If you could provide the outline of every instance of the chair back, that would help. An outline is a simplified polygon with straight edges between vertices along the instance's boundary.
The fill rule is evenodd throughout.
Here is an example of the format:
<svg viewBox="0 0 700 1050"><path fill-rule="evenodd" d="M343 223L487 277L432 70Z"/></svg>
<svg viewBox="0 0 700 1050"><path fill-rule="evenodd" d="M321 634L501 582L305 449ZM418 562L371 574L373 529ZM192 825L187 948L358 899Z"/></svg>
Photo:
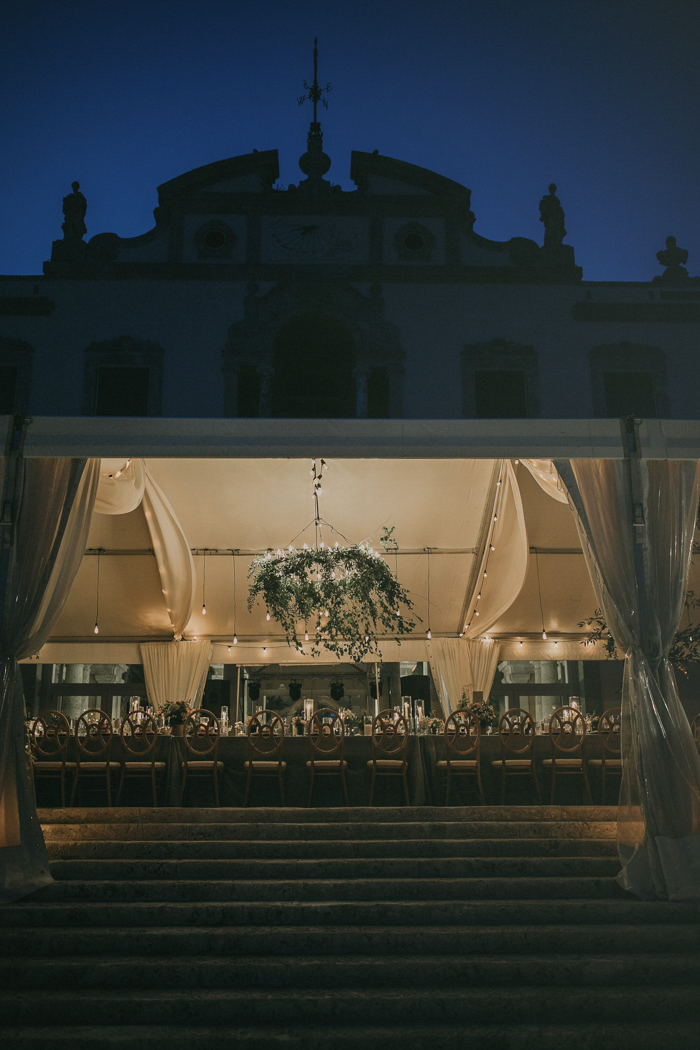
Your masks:
<svg viewBox="0 0 700 1050"><path fill-rule="evenodd" d="M621 754L621 707L613 707L605 711L600 717L598 723L598 733L600 740L603 760L607 757L619 758Z"/></svg>
<svg viewBox="0 0 700 1050"><path fill-rule="evenodd" d="M248 746L250 759L275 760L282 747L284 739L284 721L276 712L267 709L259 712L252 718L248 728Z"/></svg>
<svg viewBox="0 0 700 1050"><path fill-rule="evenodd" d="M70 725L64 714L60 711L51 709L40 713L36 718L31 728L30 742L34 755L42 760L65 761L68 744L71 734Z"/></svg>
<svg viewBox="0 0 700 1050"><path fill-rule="evenodd" d="M409 728L406 718L390 709L385 709L375 716L372 726L373 758L387 757L400 759L404 757L409 742Z"/></svg>
<svg viewBox="0 0 700 1050"><path fill-rule="evenodd" d="M504 757L506 752L522 756L532 751L535 738L535 722L528 710L521 708L511 708L504 713L499 722L498 733L502 752Z"/></svg>
<svg viewBox="0 0 700 1050"><path fill-rule="evenodd" d="M480 743L481 727L478 717L473 713L463 710L458 710L449 715L445 722L444 733L447 762L452 758L463 759L471 755L478 756Z"/></svg>
<svg viewBox="0 0 700 1050"><path fill-rule="evenodd" d="M126 756L142 759L153 759L158 735L158 731L156 721L151 715L144 712L132 711L123 721L120 732L120 739Z"/></svg>
<svg viewBox="0 0 700 1050"><path fill-rule="evenodd" d="M581 751L586 733L586 724L584 716L579 709L568 705L557 708L549 720L549 734L553 755L558 751L565 755L572 755Z"/></svg>
<svg viewBox="0 0 700 1050"><path fill-rule="evenodd" d="M218 720L214 713L205 709L200 709L190 714L184 725L184 742L189 755L194 759L200 759L211 755L214 762L217 756L220 729Z"/></svg>
<svg viewBox="0 0 700 1050"><path fill-rule="evenodd" d="M332 709L321 709L312 716L309 726L309 741L312 759L331 759L342 758L344 746L344 724L338 712Z"/></svg>
<svg viewBox="0 0 700 1050"><path fill-rule="evenodd" d="M79 716L76 723L75 735L77 747L76 751L78 762L95 760L108 761L113 734L113 725L110 717L100 709L88 709Z"/></svg>

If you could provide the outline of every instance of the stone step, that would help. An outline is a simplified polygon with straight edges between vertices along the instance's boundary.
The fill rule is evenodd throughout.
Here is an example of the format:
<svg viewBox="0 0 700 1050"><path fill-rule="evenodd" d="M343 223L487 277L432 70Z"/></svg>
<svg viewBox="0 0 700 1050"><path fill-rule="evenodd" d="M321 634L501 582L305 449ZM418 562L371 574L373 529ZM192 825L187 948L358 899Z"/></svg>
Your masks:
<svg viewBox="0 0 700 1050"><path fill-rule="evenodd" d="M280 839L212 840L160 839L152 840L104 839L48 840L50 860L119 859L179 860L208 859L302 859L411 857L617 857L616 843L610 840L592 839L469 839L404 838L400 839Z"/></svg>
<svg viewBox="0 0 700 1050"><path fill-rule="evenodd" d="M54 959L19 956L0 960L0 986L6 990L26 986L44 990L81 988L118 990L151 988L160 990L189 988L204 989L307 989L315 986L338 991L347 988L418 988L459 989L486 986L586 987L687 985L700 980L700 957L677 954L611 954L607 956L566 953L543 955L514 954L485 957L481 955L417 955L403 957L369 955L283 956L189 956L64 957L59 968Z"/></svg>
<svg viewBox="0 0 700 1050"><path fill-rule="evenodd" d="M255 807L241 808L125 807L85 807L38 809L38 815L41 825L109 823L181 823L188 824L211 823L223 824L314 823L349 823L354 825L372 823L412 824L418 822L436 823L495 822L503 824L512 822L615 823L617 819L617 806L521 806L377 807Z"/></svg>
<svg viewBox="0 0 700 1050"><path fill-rule="evenodd" d="M626 899L625 895L610 878L502 878L376 878L337 879L207 880L177 878L166 880L149 879L89 880L59 881L38 891L31 900L40 904L59 903L93 904L113 902L201 902L260 901L277 902L354 901L362 903L381 901L441 901L476 902L490 899L534 901L539 909L554 899Z"/></svg>
<svg viewBox="0 0 700 1050"><path fill-rule="evenodd" d="M194 879L205 880L280 880L289 885L292 880L321 879L391 879L464 878L492 880L497 888L503 879L518 880L518 886L522 886L522 880L541 880L546 891L558 897L553 880L562 879L562 890L567 897L572 895L565 882L593 878L614 879L621 868L617 858L595 857L556 858L540 857L474 857L462 858L413 856L415 857L283 859L146 859L56 860L51 863L50 872L57 880L143 880Z"/></svg>
<svg viewBox="0 0 700 1050"><path fill-rule="evenodd" d="M508 899L498 896L452 901L447 908L443 901L398 900L378 901L333 899L305 902L297 900L293 893L290 900L252 901L207 901L167 902L160 900L140 902L110 902L107 912L103 902L44 903L27 900L4 906L0 911L0 928L25 927L110 927L116 925L134 927L178 926L182 924L240 926L255 924L301 926L384 925L430 926L526 923L530 925L562 923L593 924L610 922L627 923L700 923L700 905L663 902L644 902L617 897L610 890L606 896L555 900L545 894L539 898L523 900L517 894ZM606 882L600 892L608 891Z"/></svg>
<svg viewBox="0 0 700 1050"><path fill-rule="evenodd" d="M275 921L278 916L269 915L270 926L261 918L257 924L232 927L221 922L221 910L209 917L206 904L179 917L190 924L129 926L122 924L123 909L111 906L103 917L118 925L104 927L66 926L20 926L0 929L0 956L53 957L57 967L64 956L132 956L137 946L140 957L155 956L297 956L302 948L306 955L374 954L401 958L417 955L500 955L504 952L547 955L573 954L670 953L686 956L700 952L700 916L689 923L684 913L671 904L645 922L641 910L626 924L615 918L615 910L590 916L589 901L581 911L569 906L561 916L543 916L539 924L523 924L516 904L507 910L500 902L487 908L475 908L472 924L435 926L375 923L355 926L290 924L296 916L292 910L286 915L287 925Z"/></svg>
<svg viewBox="0 0 700 1050"><path fill-rule="evenodd" d="M69 996L50 989L37 993L0 990L0 1014L4 1024L25 1026L54 1024L59 1016L62 1024L78 1025L88 1018L99 1017L102 1025L123 1024L126 1017L130 1025L178 1024L235 1025L298 1025L323 1016L325 1023L347 1027L380 1019L382 1024L489 1024L516 1024L526 1016L530 1024L565 1024L574 1016L580 1021L590 1023L605 1017L614 1017L617 1022L700 1022L700 998L693 983L672 987L655 988L628 986L596 989L594 996L587 988L567 987L565 994L554 995L538 986L480 987L477 996L436 989L344 990L342 996L324 988L317 990L201 990L192 988L171 990L131 989L126 991L73 989Z"/></svg>
<svg viewBox="0 0 700 1050"><path fill-rule="evenodd" d="M665 1050L675 1046L693 1047L698 1037L695 1024L673 1022L645 1023L606 1021L602 1031L600 1021L536 1026L528 1023L469 1024L466 1042L464 1024L452 1025L439 1022L411 1025L369 1026L367 1019L358 1027L319 1026L315 1017L311 1024L252 1028L244 1024L233 1028L187 1025L96 1026L49 1028L0 1028L0 1040L13 1050L180 1050L219 1046L245 1050L373 1050L464 1050L466 1044L470 1050L580 1050Z"/></svg>

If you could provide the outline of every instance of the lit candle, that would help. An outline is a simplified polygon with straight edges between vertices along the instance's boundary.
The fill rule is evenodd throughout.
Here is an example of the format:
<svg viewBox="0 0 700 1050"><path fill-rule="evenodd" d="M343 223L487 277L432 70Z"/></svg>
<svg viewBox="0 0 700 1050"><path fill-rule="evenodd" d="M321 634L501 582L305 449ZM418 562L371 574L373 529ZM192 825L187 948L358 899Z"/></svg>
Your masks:
<svg viewBox="0 0 700 1050"><path fill-rule="evenodd" d="M313 714L313 699L305 699L304 701L305 719L308 723L311 719Z"/></svg>

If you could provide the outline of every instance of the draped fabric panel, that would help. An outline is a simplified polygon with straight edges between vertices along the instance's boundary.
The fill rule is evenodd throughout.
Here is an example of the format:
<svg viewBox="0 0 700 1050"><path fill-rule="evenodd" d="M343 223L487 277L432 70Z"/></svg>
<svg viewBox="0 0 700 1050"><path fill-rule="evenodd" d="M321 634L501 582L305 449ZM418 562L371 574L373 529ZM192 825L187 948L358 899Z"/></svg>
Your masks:
<svg viewBox="0 0 700 1050"><path fill-rule="evenodd" d="M477 638L484 635L488 630L513 603L520 593L527 574L529 550L522 501L514 469L510 461L504 461L502 466L501 485L496 487L495 498L488 519L498 518L493 524L490 543L486 547L473 592L469 597L467 611L469 626L465 633L468 638ZM488 585L484 584L484 571L488 571ZM477 601L479 592L483 596Z"/></svg>
<svg viewBox="0 0 700 1050"><path fill-rule="evenodd" d="M700 899L700 763L686 715L681 706L668 654L682 613L700 490L700 471L696 462L632 461L556 461L574 511L593 586L615 642L626 658L622 698L622 744L623 772L618 819L618 848L623 867L617 882L640 898Z"/></svg>
<svg viewBox="0 0 700 1050"><path fill-rule="evenodd" d="M499 641L480 639L478 640L466 640L466 646L468 651L471 668L472 691L481 691L485 700L489 698L498 664L501 646Z"/></svg>
<svg viewBox="0 0 700 1050"><path fill-rule="evenodd" d="M191 617L194 603L196 579L194 562L187 539L172 507L143 462L138 459L126 460L102 460L100 482L95 508L96 513L112 515L127 514L142 505L152 542L165 602L175 639L180 639Z"/></svg>
<svg viewBox="0 0 700 1050"><path fill-rule="evenodd" d="M445 717L457 708L465 692L469 699L475 690L483 692L484 697L488 698L496 671L501 644L492 640L434 639L426 643L432 675Z"/></svg>
<svg viewBox="0 0 700 1050"><path fill-rule="evenodd" d="M211 659L212 647L209 641L174 641L168 642L142 643L140 647L149 702L158 711L166 702L183 700L193 707L200 708L204 683Z"/></svg>
<svg viewBox="0 0 700 1050"><path fill-rule="evenodd" d="M19 660L37 652L47 639L61 611L84 551L99 477L99 460L38 459L21 462L19 484L12 494L15 516L0 608L0 868L0 901L12 901L52 881L42 834L36 815L24 720L24 705Z"/></svg>

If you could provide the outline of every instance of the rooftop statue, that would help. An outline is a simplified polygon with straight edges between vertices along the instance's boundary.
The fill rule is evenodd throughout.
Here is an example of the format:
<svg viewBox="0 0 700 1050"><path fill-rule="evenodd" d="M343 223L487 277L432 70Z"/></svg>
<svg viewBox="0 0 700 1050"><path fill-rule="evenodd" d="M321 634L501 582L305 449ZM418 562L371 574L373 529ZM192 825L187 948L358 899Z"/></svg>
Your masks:
<svg viewBox="0 0 700 1050"><path fill-rule="evenodd" d="M84 220L87 207L86 199L80 191L80 186L77 181L72 183L72 193L67 195L63 199L62 211L65 217L62 227L65 241L81 241L87 230Z"/></svg>
<svg viewBox="0 0 700 1050"><path fill-rule="evenodd" d="M696 283L699 278L691 278L685 268L688 258L688 251L677 246L676 236L669 236L666 240L666 248L656 253L658 262L666 268L662 274L654 277L654 281L676 285L691 282Z"/></svg>
<svg viewBox="0 0 700 1050"><path fill-rule="evenodd" d="M544 239L544 247L548 248L561 246L563 239L566 235L564 211L559 200L556 196L556 186L553 182L549 187L549 193L542 198L539 204L540 216L540 221L544 223L545 228Z"/></svg>

